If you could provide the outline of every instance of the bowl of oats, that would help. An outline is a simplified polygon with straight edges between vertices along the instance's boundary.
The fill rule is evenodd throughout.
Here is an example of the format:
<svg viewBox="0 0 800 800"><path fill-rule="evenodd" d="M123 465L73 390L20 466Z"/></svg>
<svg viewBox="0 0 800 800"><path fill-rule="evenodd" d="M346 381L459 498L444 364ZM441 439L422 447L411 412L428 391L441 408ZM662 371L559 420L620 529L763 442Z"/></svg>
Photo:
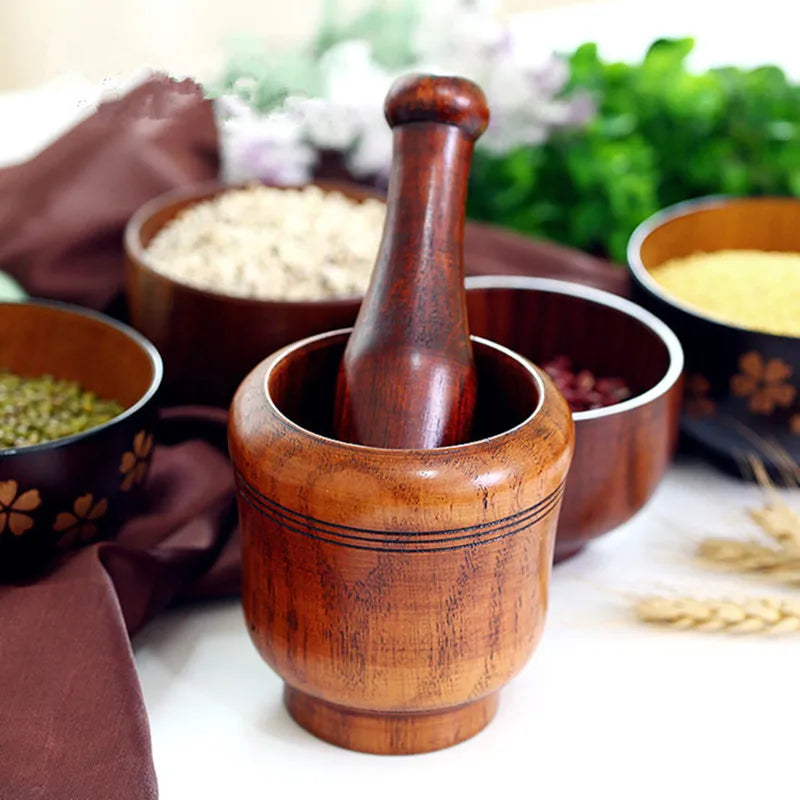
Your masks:
<svg viewBox="0 0 800 800"><path fill-rule="evenodd" d="M787 197L713 197L689 201L663 210L641 224L630 240L628 258L636 299L666 322L682 341L686 357L686 374L682 429L699 450L721 466L739 474L749 454L757 454L778 480L787 475L800 460L800 199Z"/></svg>
<svg viewBox="0 0 800 800"><path fill-rule="evenodd" d="M382 233L385 205L379 195L369 189L346 184L322 183L298 187L202 185L166 194L144 205L129 221L125 235L127 295L131 324L156 344L165 361L165 395L171 402L228 405L240 381L264 356L292 342L319 333L352 325L369 280Z"/></svg>

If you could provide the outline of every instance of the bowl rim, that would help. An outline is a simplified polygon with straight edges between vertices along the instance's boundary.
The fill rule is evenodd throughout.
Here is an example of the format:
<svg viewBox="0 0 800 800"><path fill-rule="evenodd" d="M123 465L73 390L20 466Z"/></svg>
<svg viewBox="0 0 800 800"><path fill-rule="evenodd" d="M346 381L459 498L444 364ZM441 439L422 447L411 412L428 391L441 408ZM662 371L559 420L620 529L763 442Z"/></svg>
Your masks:
<svg viewBox="0 0 800 800"><path fill-rule="evenodd" d="M678 338L667 325L650 312L630 300L603 290L568 281L530 276L472 276L465 280L467 292L471 289L524 289L581 298L630 316L650 329L661 341L667 349L669 361L666 371L659 381L644 392L615 404L596 409L572 412L574 422L603 418L623 413L646 405L664 395L678 382L684 367L684 352Z"/></svg>
<svg viewBox="0 0 800 800"><path fill-rule="evenodd" d="M369 454L389 454L393 456L415 458L433 463L433 459L450 454L469 455L472 451L488 444L499 445L507 441L511 435L529 426L541 414L546 398L559 398L566 408L566 402L549 379L531 362L505 346L482 337L470 335L471 342L476 342L509 358L531 378L537 390L537 401L535 406L525 418L513 426L493 435L457 444L425 449L415 448L384 448L339 440L308 429L287 416L275 403L269 392L269 384L272 373L285 358L295 351L321 341L344 338L345 342L354 329L350 327L325 332L311 336L288 345L268 357L271 362L265 371L260 382L266 402L274 415L290 428L326 445L352 449Z"/></svg>
<svg viewBox="0 0 800 800"><path fill-rule="evenodd" d="M375 199L385 203L385 197L377 190L344 181L320 180L294 185L278 185L258 180L228 184L220 180L211 180L169 190L143 203L130 217L125 226L123 239L125 252L129 260L134 262L137 268L170 284L180 287L182 291L216 301L252 308L267 309L271 308L309 306L313 308L324 306L338 308L343 308L362 301L364 294L358 294L318 300L284 300L272 298L260 298L232 295L200 287L175 279L153 267L141 242L141 228L158 211L166 206L185 201L192 205L209 200L227 191L244 189L256 185L283 190L301 190L309 186L316 186L327 192L352 193L363 193L363 199Z"/></svg>
<svg viewBox="0 0 800 800"><path fill-rule="evenodd" d="M131 327L95 310L60 301L36 298L29 298L24 300L2 302L0 305L35 306L50 308L77 316L87 317L114 328L137 344L149 358L153 369L153 374L147 389L135 403L113 418L99 425L72 435L36 444L17 446L12 448L0 449L0 459L17 454L31 454L66 446L99 433L131 417L150 402L159 389L164 374L163 361L157 349L147 338Z"/></svg>
<svg viewBox="0 0 800 800"><path fill-rule="evenodd" d="M778 201L796 205L799 198L784 196L743 197L728 195L711 195L682 201L663 208L642 221L634 230L629 239L626 252L628 270L636 282L645 290L667 305L697 319L740 334L767 336L788 342L796 342L800 337L774 333L741 326L719 318L708 312L703 311L668 293L652 276L641 260L641 248L647 237L666 223L692 214L698 211L712 210L735 204L750 204L765 201L774 203Z"/></svg>

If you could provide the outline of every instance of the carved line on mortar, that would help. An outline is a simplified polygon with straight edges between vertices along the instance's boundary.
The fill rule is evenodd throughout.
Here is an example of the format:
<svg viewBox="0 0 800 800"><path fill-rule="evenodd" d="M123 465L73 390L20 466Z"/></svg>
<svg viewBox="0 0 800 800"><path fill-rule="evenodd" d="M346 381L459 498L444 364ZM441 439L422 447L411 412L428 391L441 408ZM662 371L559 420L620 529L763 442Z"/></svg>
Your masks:
<svg viewBox="0 0 800 800"><path fill-rule="evenodd" d="M499 528L505 523L520 521L542 507L551 503L553 499L563 491L565 480L540 501L528 508L492 522L478 523L474 525L426 532L387 531L383 529L373 529L328 522L303 514L280 504L260 492L237 471L236 478L239 487L280 516L284 516L288 519L305 523L311 527L326 532L335 532L342 531L371 534L367 539L371 541L374 536L389 535L397 535L405 539L411 536L424 536L430 534L447 534L471 531L491 531Z"/></svg>
<svg viewBox="0 0 800 800"><path fill-rule="evenodd" d="M458 549L469 546L494 542L524 530L541 520L557 507L563 493L564 482L540 502L525 510L493 522L460 528L426 532L381 531L336 525L299 514L263 497L237 473L238 492L244 501L259 513L287 530L318 540L356 549L390 552L426 552ZM359 531L373 536L359 536L342 531ZM443 547L418 546L447 544ZM393 544L404 545L400 547L387 547Z"/></svg>

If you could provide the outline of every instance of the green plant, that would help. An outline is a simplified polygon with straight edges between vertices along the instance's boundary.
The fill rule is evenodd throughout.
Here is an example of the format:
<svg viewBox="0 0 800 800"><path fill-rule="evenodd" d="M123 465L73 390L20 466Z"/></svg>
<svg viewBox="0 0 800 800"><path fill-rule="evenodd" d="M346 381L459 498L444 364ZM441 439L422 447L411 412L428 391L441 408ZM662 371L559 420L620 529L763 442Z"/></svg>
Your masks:
<svg viewBox="0 0 800 800"><path fill-rule="evenodd" d="M626 243L635 225L660 208L685 199L712 194L753 195L800 195L800 86L791 84L779 68L767 65L749 71L729 66L694 75L685 64L694 43L689 39L655 41L640 64L608 63L601 60L594 44L582 45L570 58L571 80L567 90L588 89L597 100L597 117L582 129L555 134L544 145L519 149L500 157L476 151L468 203L468 215L617 259L624 260Z"/></svg>

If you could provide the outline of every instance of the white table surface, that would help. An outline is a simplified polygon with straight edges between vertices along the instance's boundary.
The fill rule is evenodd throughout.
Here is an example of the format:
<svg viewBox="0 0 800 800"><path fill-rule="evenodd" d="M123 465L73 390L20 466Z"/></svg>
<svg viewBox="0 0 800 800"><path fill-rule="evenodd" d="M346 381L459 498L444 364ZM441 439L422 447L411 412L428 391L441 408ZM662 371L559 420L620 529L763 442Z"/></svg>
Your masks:
<svg viewBox="0 0 800 800"><path fill-rule="evenodd" d="M754 580L701 570L692 559L693 548L704 535L748 536L756 531L743 509L760 504L760 491L714 471L699 462L687 461L673 467L648 507L634 519L554 570L545 635L528 665L501 693L500 709L494 721L476 737L448 750L412 757L379 757L349 752L318 741L291 720L281 705L281 681L260 659L249 640L238 601L170 612L152 622L134 641L137 663L151 722L155 763L164 800L184 798L355 797L407 798L516 796L543 798L795 798L799 797L800 636L750 638L668 631L646 627L631 617L631 597L656 590L727 596L791 595Z"/></svg>
<svg viewBox="0 0 800 800"><path fill-rule="evenodd" d="M282 709L280 681L259 658L247 635L238 602L231 601L165 613L148 626L133 643L151 726L154 756L162 800L294 797L498 797L509 795L542 798L799 798L798 764L800 733L800 637L742 638L660 631L634 621L629 609L634 594L656 590L735 596L787 593L756 581L702 570L692 559L692 550L703 535L749 536L756 531L743 510L759 504L759 492L692 460L672 467L653 500L640 515L553 572L547 625L540 645L524 671L502 692L499 714L484 733L449 750L415 757L389 758L352 753L322 743L298 727ZM693 34L699 40L693 63L700 67L732 61L744 66L771 60L800 77L800 54L790 1L761 0L757 3L611 0L544 12L528 19L543 43L564 50L583 40L597 40L606 55L632 59L656 36ZM0 128L0 164L12 163L35 152L96 103L99 88L72 74L34 92L0 94L0 119L16 121Z"/></svg>

